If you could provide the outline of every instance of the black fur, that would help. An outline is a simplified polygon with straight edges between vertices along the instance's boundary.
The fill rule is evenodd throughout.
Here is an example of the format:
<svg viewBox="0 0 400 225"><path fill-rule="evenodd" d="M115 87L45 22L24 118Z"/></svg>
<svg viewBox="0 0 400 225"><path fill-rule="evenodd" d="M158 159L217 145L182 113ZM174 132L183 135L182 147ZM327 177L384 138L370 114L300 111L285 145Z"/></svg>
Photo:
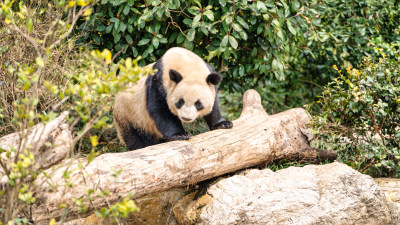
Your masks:
<svg viewBox="0 0 400 225"><path fill-rule="evenodd" d="M222 77L220 74L216 73L211 73L211 75L210 73L206 79L206 82L209 83L213 84L214 85L219 85L220 81L221 83Z"/></svg>
<svg viewBox="0 0 400 225"><path fill-rule="evenodd" d="M195 102L195 106L198 111L202 110L203 108L204 110L204 107L202 103L200 103L202 102L198 100Z"/></svg>
<svg viewBox="0 0 400 225"><path fill-rule="evenodd" d="M159 139L155 136L147 133L140 129L133 127L131 124L127 123L122 123L127 125L125 126L127 127L121 127L120 132L120 134L128 150L133 150L137 149L142 148L164 142L164 140L160 139ZM118 117L114 119L119 121ZM121 126L123 124L119 123L117 123Z"/></svg>
<svg viewBox="0 0 400 225"><path fill-rule="evenodd" d="M208 127L209 125L210 130L221 129L226 129L231 128L233 127L233 123L230 121L229 121L222 117L219 106L219 101L217 93L218 93L218 86L215 86L216 94L214 104L212 110L208 115L204 116L205 122L206 120Z"/></svg>
<svg viewBox="0 0 400 225"><path fill-rule="evenodd" d="M184 105L184 101L181 97L181 99L179 99L179 101L175 103L176 108L179 109Z"/></svg>
<svg viewBox="0 0 400 225"><path fill-rule="evenodd" d="M170 79L178 84L182 79L182 75L178 72L172 69L170 69L169 74Z"/></svg>

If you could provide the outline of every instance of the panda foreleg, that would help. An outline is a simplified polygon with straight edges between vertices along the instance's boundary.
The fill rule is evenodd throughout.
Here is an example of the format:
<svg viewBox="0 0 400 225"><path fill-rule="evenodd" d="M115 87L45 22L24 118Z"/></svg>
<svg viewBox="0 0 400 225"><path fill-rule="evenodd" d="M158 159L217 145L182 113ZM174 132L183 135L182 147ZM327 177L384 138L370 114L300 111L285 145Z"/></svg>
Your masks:
<svg viewBox="0 0 400 225"><path fill-rule="evenodd" d="M229 121L222 117L220 110L218 97L217 94L215 100L211 113L207 114L209 115L204 116L204 118L208 125L210 129L210 130L221 129L228 129L233 127L233 123L230 121Z"/></svg>
<svg viewBox="0 0 400 225"><path fill-rule="evenodd" d="M185 131L183 127L182 123L178 117L171 113L166 102L161 102L161 101L156 104L147 104L147 108L150 115L153 119L157 128L163 136L167 141L182 140L186 140L190 139L190 134Z"/></svg>
<svg viewBox="0 0 400 225"><path fill-rule="evenodd" d="M170 112L169 109L159 109L162 111L154 110L153 113L150 113L155 123L157 128L163 136L167 141L182 140L187 140L190 138L190 134L185 131L181 122L178 117L177 117Z"/></svg>

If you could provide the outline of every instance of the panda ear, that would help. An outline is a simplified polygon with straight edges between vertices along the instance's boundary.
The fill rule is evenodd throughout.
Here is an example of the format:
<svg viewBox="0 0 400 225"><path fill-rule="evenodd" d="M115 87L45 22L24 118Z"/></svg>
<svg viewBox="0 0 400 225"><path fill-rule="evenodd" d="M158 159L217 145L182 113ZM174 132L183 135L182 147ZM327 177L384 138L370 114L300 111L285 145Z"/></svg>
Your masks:
<svg viewBox="0 0 400 225"><path fill-rule="evenodd" d="M182 75L178 72L172 69L170 69L169 74L170 80L171 80L178 84L182 79Z"/></svg>
<svg viewBox="0 0 400 225"><path fill-rule="evenodd" d="M222 76L220 74L216 73L211 73L211 75L210 73L206 79L206 82L210 84L210 83L214 85L218 85L221 81L222 80Z"/></svg>

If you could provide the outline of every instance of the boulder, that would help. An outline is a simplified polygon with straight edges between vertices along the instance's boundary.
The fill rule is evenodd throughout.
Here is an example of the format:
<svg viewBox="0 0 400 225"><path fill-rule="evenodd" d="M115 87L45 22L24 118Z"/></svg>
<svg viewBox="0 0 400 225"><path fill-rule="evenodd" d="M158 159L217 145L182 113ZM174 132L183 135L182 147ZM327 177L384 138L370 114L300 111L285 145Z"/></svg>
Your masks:
<svg viewBox="0 0 400 225"><path fill-rule="evenodd" d="M279 224L316 225L322 224L326 225L351 224L391 224L391 214L383 192L371 177L360 173L341 163L332 163L325 165L310 165L303 167L292 167L274 172L268 169L261 170L252 169L219 181L209 187L205 195L199 197L193 194L178 201L174 208L175 217L180 224L209 224L213 225L232 224Z"/></svg>

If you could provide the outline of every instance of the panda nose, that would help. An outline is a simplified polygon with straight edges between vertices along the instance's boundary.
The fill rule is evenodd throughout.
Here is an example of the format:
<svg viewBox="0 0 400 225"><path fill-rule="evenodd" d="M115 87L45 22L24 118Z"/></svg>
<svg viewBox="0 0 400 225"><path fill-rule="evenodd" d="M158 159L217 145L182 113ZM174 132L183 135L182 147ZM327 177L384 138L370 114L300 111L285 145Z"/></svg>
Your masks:
<svg viewBox="0 0 400 225"><path fill-rule="evenodd" d="M182 120L187 121L187 122L192 120L189 118L182 117Z"/></svg>

